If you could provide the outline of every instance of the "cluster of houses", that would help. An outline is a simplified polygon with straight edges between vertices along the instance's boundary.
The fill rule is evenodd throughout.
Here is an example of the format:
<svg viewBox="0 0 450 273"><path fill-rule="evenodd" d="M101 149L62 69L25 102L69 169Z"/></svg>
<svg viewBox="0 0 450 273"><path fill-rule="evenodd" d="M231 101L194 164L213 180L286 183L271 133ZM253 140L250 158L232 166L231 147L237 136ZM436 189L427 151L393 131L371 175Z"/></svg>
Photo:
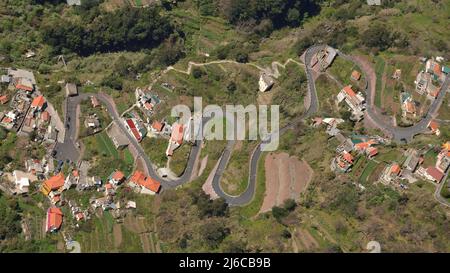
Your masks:
<svg viewBox="0 0 450 273"><path fill-rule="evenodd" d="M435 166L419 167L417 170L417 174L422 177L426 179L436 183L440 183L444 177L449 168L450 164L450 142L445 142L442 146L441 150L437 156Z"/></svg>
<svg viewBox="0 0 450 273"><path fill-rule="evenodd" d="M419 153L416 149L409 149L405 152L406 158L403 164L397 162L393 162L385 167L378 181L386 185L392 184L395 185L400 185L400 187L405 188L406 186L398 182L406 179L411 183L417 181L417 179L424 179L433 182L438 183L442 182L443 179L450 166L450 142L446 142L442 147L436 159L436 162L434 166L424 166L424 155Z"/></svg>
<svg viewBox="0 0 450 273"><path fill-rule="evenodd" d="M378 149L376 146L385 141L379 137L357 136L352 136L352 138L346 138L336 149L336 156L332 160L331 165L331 169L335 171L344 173L350 171L354 163L357 156L365 156L369 159L374 158L378 153Z"/></svg>
<svg viewBox="0 0 450 273"><path fill-rule="evenodd" d="M317 117L313 119L313 127L318 127L323 124L326 125L326 133L331 137L335 137L340 143L336 149L336 155L332 160L330 168L334 171L344 173L349 172L354 164L356 156L365 156L370 159L374 158L378 153L378 149L376 146L380 144L384 144L389 141L378 136L373 136L353 135L349 138L344 136L337 127L339 124L344 122L344 120L336 118L319 118Z"/></svg>
<svg viewBox="0 0 450 273"><path fill-rule="evenodd" d="M442 83L445 81L446 76L450 71L450 67L440 64L439 61L442 61L442 57L437 57L435 60L434 58L428 59L423 58L421 59L425 64L425 68L418 73L414 82L416 92L422 95L426 95L428 99L433 100L437 98L441 90ZM402 111L402 117L406 119L415 119L417 116L417 102L413 100L412 95L407 92L402 92L400 98L401 107ZM394 79L398 79L400 76L401 70L397 69L393 76Z"/></svg>
<svg viewBox="0 0 450 273"><path fill-rule="evenodd" d="M417 76L415 82L417 92L422 95L426 94L429 99L435 99L439 94L441 90L441 86L444 81L446 77L450 72L450 67L443 65L441 65L438 61L442 59L438 57L437 59L432 58L425 61L425 69L420 71Z"/></svg>
<svg viewBox="0 0 450 273"><path fill-rule="evenodd" d="M58 130L52 122L51 118L55 112L53 108L39 91L36 87L36 81L32 72L25 70L8 68L6 74L1 76L1 82L8 85L8 89L14 92L10 98L8 94L0 94L0 103L3 104L9 103L9 111L0 111L0 125L9 130L13 130L19 134L29 135L36 132L34 141L44 141L47 143L52 144L57 141Z"/></svg>
<svg viewBox="0 0 450 273"><path fill-rule="evenodd" d="M78 183L80 174L75 168L66 178L63 173L59 173L50 177L42 183L40 189L43 194L48 197L52 205L48 210L47 215L47 232L54 232L59 230L62 224L62 220L63 214L60 208L67 203L71 213L76 222L89 219L89 215L94 212L99 208L104 211L109 210L115 218L120 217L124 212L121 208L120 201L115 201L114 198L119 187L126 183L128 187L138 193L145 194L155 194L159 192L161 188L161 184L152 178L137 170L127 178L122 171L116 170L109 175L104 184L100 179L94 185L98 192L103 192L103 196L99 197L92 197L89 201L91 208L83 209L72 200L67 201L62 198L62 193ZM133 201L127 201L125 208L130 209L136 208L136 203Z"/></svg>

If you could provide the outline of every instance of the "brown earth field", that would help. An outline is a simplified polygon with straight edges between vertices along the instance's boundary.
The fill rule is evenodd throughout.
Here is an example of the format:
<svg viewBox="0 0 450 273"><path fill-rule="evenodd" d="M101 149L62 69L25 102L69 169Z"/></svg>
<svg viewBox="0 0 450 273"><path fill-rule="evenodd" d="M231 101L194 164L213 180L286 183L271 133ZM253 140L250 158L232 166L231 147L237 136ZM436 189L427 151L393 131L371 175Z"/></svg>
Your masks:
<svg viewBox="0 0 450 273"><path fill-rule="evenodd" d="M265 161L266 179L266 191L263 203L259 213L270 211L273 206L281 206L286 199L293 199L298 201L301 193L305 192L306 189L313 176L313 171L309 165L305 161L301 160L294 156L289 156L286 152L280 153L271 153L267 156Z"/></svg>

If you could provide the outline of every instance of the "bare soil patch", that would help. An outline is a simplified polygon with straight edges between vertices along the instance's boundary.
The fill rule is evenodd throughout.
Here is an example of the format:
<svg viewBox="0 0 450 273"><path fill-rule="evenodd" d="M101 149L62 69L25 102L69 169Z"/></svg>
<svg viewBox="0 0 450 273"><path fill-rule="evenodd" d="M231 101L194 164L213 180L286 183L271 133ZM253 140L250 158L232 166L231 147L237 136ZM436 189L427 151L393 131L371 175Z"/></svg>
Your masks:
<svg viewBox="0 0 450 273"><path fill-rule="evenodd" d="M304 161L298 159L297 157L291 156L284 152L282 153L272 153L267 156L265 161L266 179L266 192L262 207L261 206L260 213L270 211L273 206L281 206L286 199L293 199L297 201L300 197L301 193L305 192L306 189L313 176L313 171L309 165Z"/></svg>

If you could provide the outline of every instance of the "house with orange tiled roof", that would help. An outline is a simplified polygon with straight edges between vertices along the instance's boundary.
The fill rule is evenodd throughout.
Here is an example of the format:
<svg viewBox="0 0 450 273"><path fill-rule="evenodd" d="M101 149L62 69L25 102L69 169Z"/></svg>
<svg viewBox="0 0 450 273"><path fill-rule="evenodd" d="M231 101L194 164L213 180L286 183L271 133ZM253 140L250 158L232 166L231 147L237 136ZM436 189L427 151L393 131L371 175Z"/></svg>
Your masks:
<svg viewBox="0 0 450 273"><path fill-rule="evenodd" d="M165 124L166 123L162 123L156 120L152 122L151 128L153 132L157 132L158 133L162 131Z"/></svg>
<svg viewBox="0 0 450 273"><path fill-rule="evenodd" d="M31 104L31 108L35 111L40 111L44 108L46 104L46 100L45 100L44 96L41 95L34 98Z"/></svg>
<svg viewBox="0 0 450 273"><path fill-rule="evenodd" d="M125 179L125 174L124 176L123 172L116 170L109 176L108 181L111 184L115 187L122 183Z"/></svg>
<svg viewBox="0 0 450 273"><path fill-rule="evenodd" d="M141 193L146 194L154 194L159 192L161 187L160 183L152 178L151 177L147 177L144 173L138 170L136 170L130 178L128 184L136 189Z"/></svg>
<svg viewBox="0 0 450 273"><path fill-rule="evenodd" d="M444 173L437 168L432 166L427 168L425 173L424 174L425 178L427 178L427 179L437 183L440 183L443 177L444 177Z"/></svg>
<svg viewBox="0 0 450 273"><path fill-rule="evenodd" d="M444 173L446 172L450 165L450 149L448 142L443 145L443 149L440 152L437 157L436 163L435 165L437 169Z"/></svg>
<svg viewBox="0 0 450 273"><path fill-rule="evenodd" d="M55 232L60 229L63 219L63 215L62 210L56 207L52 207L47 210L46 225L46 232Z"/></svg>
<svg viewBox="0 0 450 273"><path fill-rule="evenodd" d="M443 82L445 79L445 75L442 70L441 65L438 63L433 59L429 59L428 61L427 59L425 71L430 74L431 74L434 80L437 81Z"/></svg>
<svg viewBox="0 0 450 273"><path fill-rule="evenodd" d="M47 180L42 184L41 189L41 193L42 191L45 195L49 195L51 192L55 191L58 191L64 186L65 182L65 178L63 173L60 173L56 175Z"/></svg>
<svg viewBox="0 0 450 273"><path fill-rule="evenodd" d="M3 95L1 96L0 97L0 104L6 104L9 100L8 96L7 95Z"/></svg>
<svg viewBox="0 0 450 273"><path fill-rule="evenodd" d="M30 79L26 78L18 78L16 79L15 88L17 89L29 92L31 93L34 89L34 85L32 81Z"/></svg>
<svg viewBox="0 0 450 273"><path fill-rule="evenodd" d="M390 183L399 177L401 173L401 168L399 164L395 162L393 162L393 163L385 167L385 168L380 177L380 180L383 184L387 184L386 185Z"/></svg>
<svg viewBox="0 0 450 273"><path fill-rule="evenodd" d="M40 116L40 117L43 122L47 122L50 121L50 115L48 111L43 111Z"/></svg>
<svg viewBox="0 0 450 273"><path fill-rule="evenodd" d="M361 73L358 71L354 70L351 74L351 79L355 81L359 81L361 77Z"/></svg>
<svg viewBox="0 0 450 273"><path fill-rule="evenodd" d="M440 134L439 125L440 124L435 121L436 120L432 120L428 123L427 128L430 129L431 133L436 134L438 137Z"/></svg>
<svg viewBox="0 0 450 273"><path fill-rule="evenodd" d="M172 129L171 135L166 152L166 156L172 156L173 153L175 149L182 145L184 136L185 129L183 124L178 123L174 123Z"/></svg>
<svg viewBox="0 0 450 273"><path fill-rule="evenodd" d="M331 163L331 169L335 171L344 172L344 173L350 171L351 168L354 162L354 157L348 152L344 150L343 151L339 153L336 157L334 157Z"/></svg>
<svg viewBox="0 0 450 273"><path fill-rule="evenodd" d="M404 91L401 95L401 103L402 115L404 118L409 117L415 118L417 110L416 109L416 104L413 100L411 95L409 93L405 92Z"/></svg>
<svg viewBox="0 0 450 273"><path fill-rule="evenodd" d="M354 118L358 120L360 120L363 116L363 112L365 109L365 99L360 91L357 93L353 90L351 85L350 85L343 87L343 89L338 93L337 98L337 102L340 103L344 100L351 110Z"/></svg>

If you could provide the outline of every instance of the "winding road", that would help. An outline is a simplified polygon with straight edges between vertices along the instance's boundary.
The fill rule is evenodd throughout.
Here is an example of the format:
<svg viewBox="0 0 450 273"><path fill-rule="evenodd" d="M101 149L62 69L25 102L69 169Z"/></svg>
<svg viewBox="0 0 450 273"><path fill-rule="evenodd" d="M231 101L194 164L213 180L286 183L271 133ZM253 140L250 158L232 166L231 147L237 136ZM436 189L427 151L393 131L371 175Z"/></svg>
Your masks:
<svg viewBox="0 0 450 273"><path fill-rule="evenodd" d="M163 190L183 185L191 180L195 163L201 150L202 141L198 139L192 147L184 173L175 180L166 179L159 176L150 159L145 153L141 146L125 127L111 97L103 93L93 94L83 93L74 97L68 97L66 101L66 108L65 123L70 125L66 132L64 142L56 145L56 159L75 162L79 161L80 153L76 143L77 133L78 111L79 105L82 101L94 96L105 105L108 112L137 152L138 156L144 163L146 173L154 179L160 182ZM322 45L316 45L307 49L304 54L304 65L293 59L289 59L283 64L276 62L272 62L272 72L255 64L249 64L263 71L271 73L275 77L279 77L278 66L285 67L287 63L292 62L305 67L307 82L307 95L305 99L306 109L305 113L295 119L276 133L272 133L268 138L260 142L252 152L249 167L249 180L246 190L238 196L231 196L224 192L220 185L221 178L231 157L235 141L229 141L220 158L219 163L212 181L212 186L217 195L225 199L228 204L234 206L241 206L249 203L253 198L256 186L258 162L263 152L264 145L273 137L280 136L288 130L294 128L306 118L317 112L319 108L319 102L317 96L313 71L310 65L312 57L321 49ZM384 121L374 104L376 76L372 68L358 59L344 54L338 50L339 56L352 62L357 65L365 76L366 82L366 95L367 101L366 118L370 119L378 128L388 133L397 141L410 141L417 134L426 131L428 123L436 114L441 104L450 83L450 77L446 78L439 96L432 104L425 118L414 126L403 128L394 126ZM234 61L222 60L201 64L190 62L187 71L179 70L169 66L162 74L172 70L187 74L191 72L193 66L200 66L218 63L237 63ZM203 118L203 125L207 124L208 118Z"/></svg>

